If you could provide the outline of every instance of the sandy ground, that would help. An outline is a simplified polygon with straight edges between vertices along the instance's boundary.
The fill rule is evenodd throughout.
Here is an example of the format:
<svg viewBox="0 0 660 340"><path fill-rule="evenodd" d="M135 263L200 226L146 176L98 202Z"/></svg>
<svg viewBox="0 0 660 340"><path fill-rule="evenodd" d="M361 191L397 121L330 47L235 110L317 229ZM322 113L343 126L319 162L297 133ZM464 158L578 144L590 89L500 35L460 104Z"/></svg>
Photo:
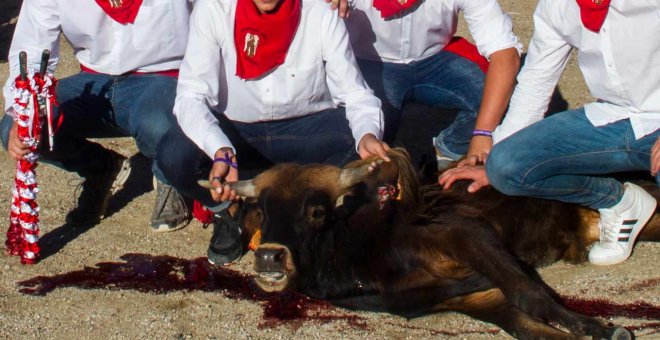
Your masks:
<svg viewBox="0 0 660 340"><path fill-rule="evenodd" d="M36 266L22 266L16 257L0 256L0 339L42 338L67 338L250 339L254 338L275 339L291 338L310 339L333 338L359 339L366 338L398 339L459 337L467 339L508 338L507 334L495 327L455 313L437 314L411 320L384 314L358 313L323 307L313 307L309 313L317 316L307 320L275 322L265 317L263 308L268 303L251 301L258 299L244 279L229 277L209 285L207 291L185 290L175 279L184 275L175 270L170 282L161 276L150 282L147 273L139 277L143 289L149 284L164 287L168 282L176 289L163 294L125 289L118 282L110 286L114 289L83 289L76 287L56 289L45 296L31 296L20 293L17 283L38 276L49 276L93 267L100 262L122 262L121 257L129 252L151 256L164 255L191 260L204 256L211 232L194 221L184 230L168 234L155 234L150 231L149 219L155 194L152 187L149 161L138 155L130 138L103 141L109 146L126 155L132 155L134 170L126 188L113 197L110 216L97 225L87 229L76 229L64 224L64 216L75 201L75 187L79 180L76 176L45 165L39 168L42 241L44 259ZM638 245L632 258L623 264L609 267L557 264L539 271L543 278L562 295L586 300L601 299L584 304L600 316L615 315L610 321L635 328L639 338L660 338L660 268L657 264L660 244L643 243ZM573 59L560 83L558 106L578 107L590 99ZM536 1L522 0L502 0L502 5L515 21L514 29L526 47L532 31L531 17ZM7 75L6 52L20 1L5 0L0 3L0 78L3 82ZM14 174L14 164L4 153L0 159L0 194L0 215L8 216L10 189ZM63 46L63 62L58 70L59 78L75 72L77 67L70 48ZM253 257L249 253L233 269L248 272ZM248 295L236 294L241 289L247 289ZM304 301L297 304L304 309L309 303ZM220 271L220 274L232 276L233 272ZM180 264L177 269L186 268L186 264Z"/></svg>

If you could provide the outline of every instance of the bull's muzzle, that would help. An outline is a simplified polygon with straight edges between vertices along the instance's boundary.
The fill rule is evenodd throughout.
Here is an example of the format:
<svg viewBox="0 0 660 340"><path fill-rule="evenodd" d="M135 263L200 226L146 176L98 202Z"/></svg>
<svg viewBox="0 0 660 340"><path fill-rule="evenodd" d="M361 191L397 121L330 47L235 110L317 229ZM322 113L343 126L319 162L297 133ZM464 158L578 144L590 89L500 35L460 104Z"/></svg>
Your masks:
<svg viewBox="0 0 660 340"><path fill-rule="evenodd" d="M287 288L292 277L295 272L295 268L288 248L279 244L265 243L258 247L255 252L255 258L254 269L257 274L255 278L256 282L264 291L271 292L281 291Z"/></svg>

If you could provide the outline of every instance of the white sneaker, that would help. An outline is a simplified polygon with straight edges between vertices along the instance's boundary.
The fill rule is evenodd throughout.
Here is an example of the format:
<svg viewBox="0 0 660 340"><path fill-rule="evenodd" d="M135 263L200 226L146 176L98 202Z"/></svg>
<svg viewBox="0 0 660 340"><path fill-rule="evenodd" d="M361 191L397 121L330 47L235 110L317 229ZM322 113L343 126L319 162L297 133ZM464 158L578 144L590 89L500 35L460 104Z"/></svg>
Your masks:
<svg viewBox="0 0 660 340"><path fill-rule="evenodd" d="M605 209L599 209L600 215L600 220L599 224L600 232L600 242L592 247L589 253L589 260L592 264L601 265L607 265L616 264L625 261L631 254L636 238L651 217L655 211L657 204L656 200L648 193L640 187L631 183L624 183L624 194L620 201L615 206Z"/></svg>

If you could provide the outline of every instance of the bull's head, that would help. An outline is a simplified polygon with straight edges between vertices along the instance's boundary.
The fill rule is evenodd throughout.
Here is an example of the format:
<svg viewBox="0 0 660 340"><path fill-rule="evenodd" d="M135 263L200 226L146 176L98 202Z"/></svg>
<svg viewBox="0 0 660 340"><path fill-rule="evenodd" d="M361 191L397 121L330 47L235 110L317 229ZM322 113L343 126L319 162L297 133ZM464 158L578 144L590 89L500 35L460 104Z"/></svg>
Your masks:
<svg viewBox="0 0 660 340"><path fill-rule="evenodd" d="M262 173L253 180L230 183L231 187L241 196L256 198L251 208L253 216L257 215L261 220L261 245L256 249L254 269L257 275L256 282L265 291L281 291L292 285L299 271L304 271L308 263L321 247L326 248L321 234L331 231L335 225L348 224L347 220L354 218L356 207L347 212L345 200L354 202L358 199L344 199L345 196L366 195L379 185L386 182L397 184L400 166L396 160L402 159L404 163L410 163L404 151L393 150L390 154L395 161L387 164L375 159L356 162L343 169L325 165L308 165L284 164L278 165ZM377 197L368 197L360 202L377 206Z"/></svg>

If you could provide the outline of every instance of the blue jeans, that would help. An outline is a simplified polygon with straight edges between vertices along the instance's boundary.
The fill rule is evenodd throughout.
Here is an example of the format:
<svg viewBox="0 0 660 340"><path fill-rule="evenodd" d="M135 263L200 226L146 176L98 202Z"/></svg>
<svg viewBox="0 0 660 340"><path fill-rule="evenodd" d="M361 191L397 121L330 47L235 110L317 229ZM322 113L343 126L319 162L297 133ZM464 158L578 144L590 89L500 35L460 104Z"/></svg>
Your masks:
<svg viewBox="0 0 660 340"><path fill-rule="evenodd" d="M231 121L221 114L216 114L223 132L227 135L236 149L239 168L239 176L243 179L251 178L275 164L287 162L305 163L321 163L342 166L358 157L350 128L343 108L324 110L301 118L252 123L243 123ZM183 133L178 124L165 134L158 146L156 161L169 183L182 194L198 201L208 207L219 206L218 202L213 201L208 190L197 185L197 179L208 179L212 164L211 159Z"/></svg>
<svg viewBox="0 0 660 340"><path fill-rule="evenodd" d="M554 114L520 131L499 143L491 150L487 163L487 174L492 186L508 195L537 197L579 204L595 209L610 208L620 201L623 194L623 186L619 181L602 175L616 172L637 171L650 171L650 156L651 148L660 134L659 130L638 140L635 139L630 122L626 119L598 127L593 126L585 115L584 108Z"/></svg>
<svg viewBox="0 0 660 340"><path fill-rule="evenodd" d="M467 153L482 97L485 75L476 64L451 52L443 51L423 60L405 64L390 63L358 59L358 64L365 79L382 103L385 120L385 141L392 141L400 125L403 109L406 103L413 102L437 108L458 111L455 120L445 129L439 133L435 146L446 156L456 159Z"/></svg>
<svg viewBox="0 0 660 340"><path fill-rule="evenodd" d="M141 153L150 158L155 158L157 143L164 133L177 123L172 111L176 92L176 78L166 76L142 74L138 75L114 76L81 72L59 81L56 94L60 107L55 109L54 115L64 114L63 123L55 135L53 152L49 150L47 129L43 129L42 141L39 148L40 160L78 174L83 177L106 170L110 160L111 153L99 144L87 140L87 138L100 138L133 137ZM0 122L0 135L6 150L9 132L13 124L13 119L6 114ZM159 180L164 179L159 170L154 166L154 173Z"/></svg>

